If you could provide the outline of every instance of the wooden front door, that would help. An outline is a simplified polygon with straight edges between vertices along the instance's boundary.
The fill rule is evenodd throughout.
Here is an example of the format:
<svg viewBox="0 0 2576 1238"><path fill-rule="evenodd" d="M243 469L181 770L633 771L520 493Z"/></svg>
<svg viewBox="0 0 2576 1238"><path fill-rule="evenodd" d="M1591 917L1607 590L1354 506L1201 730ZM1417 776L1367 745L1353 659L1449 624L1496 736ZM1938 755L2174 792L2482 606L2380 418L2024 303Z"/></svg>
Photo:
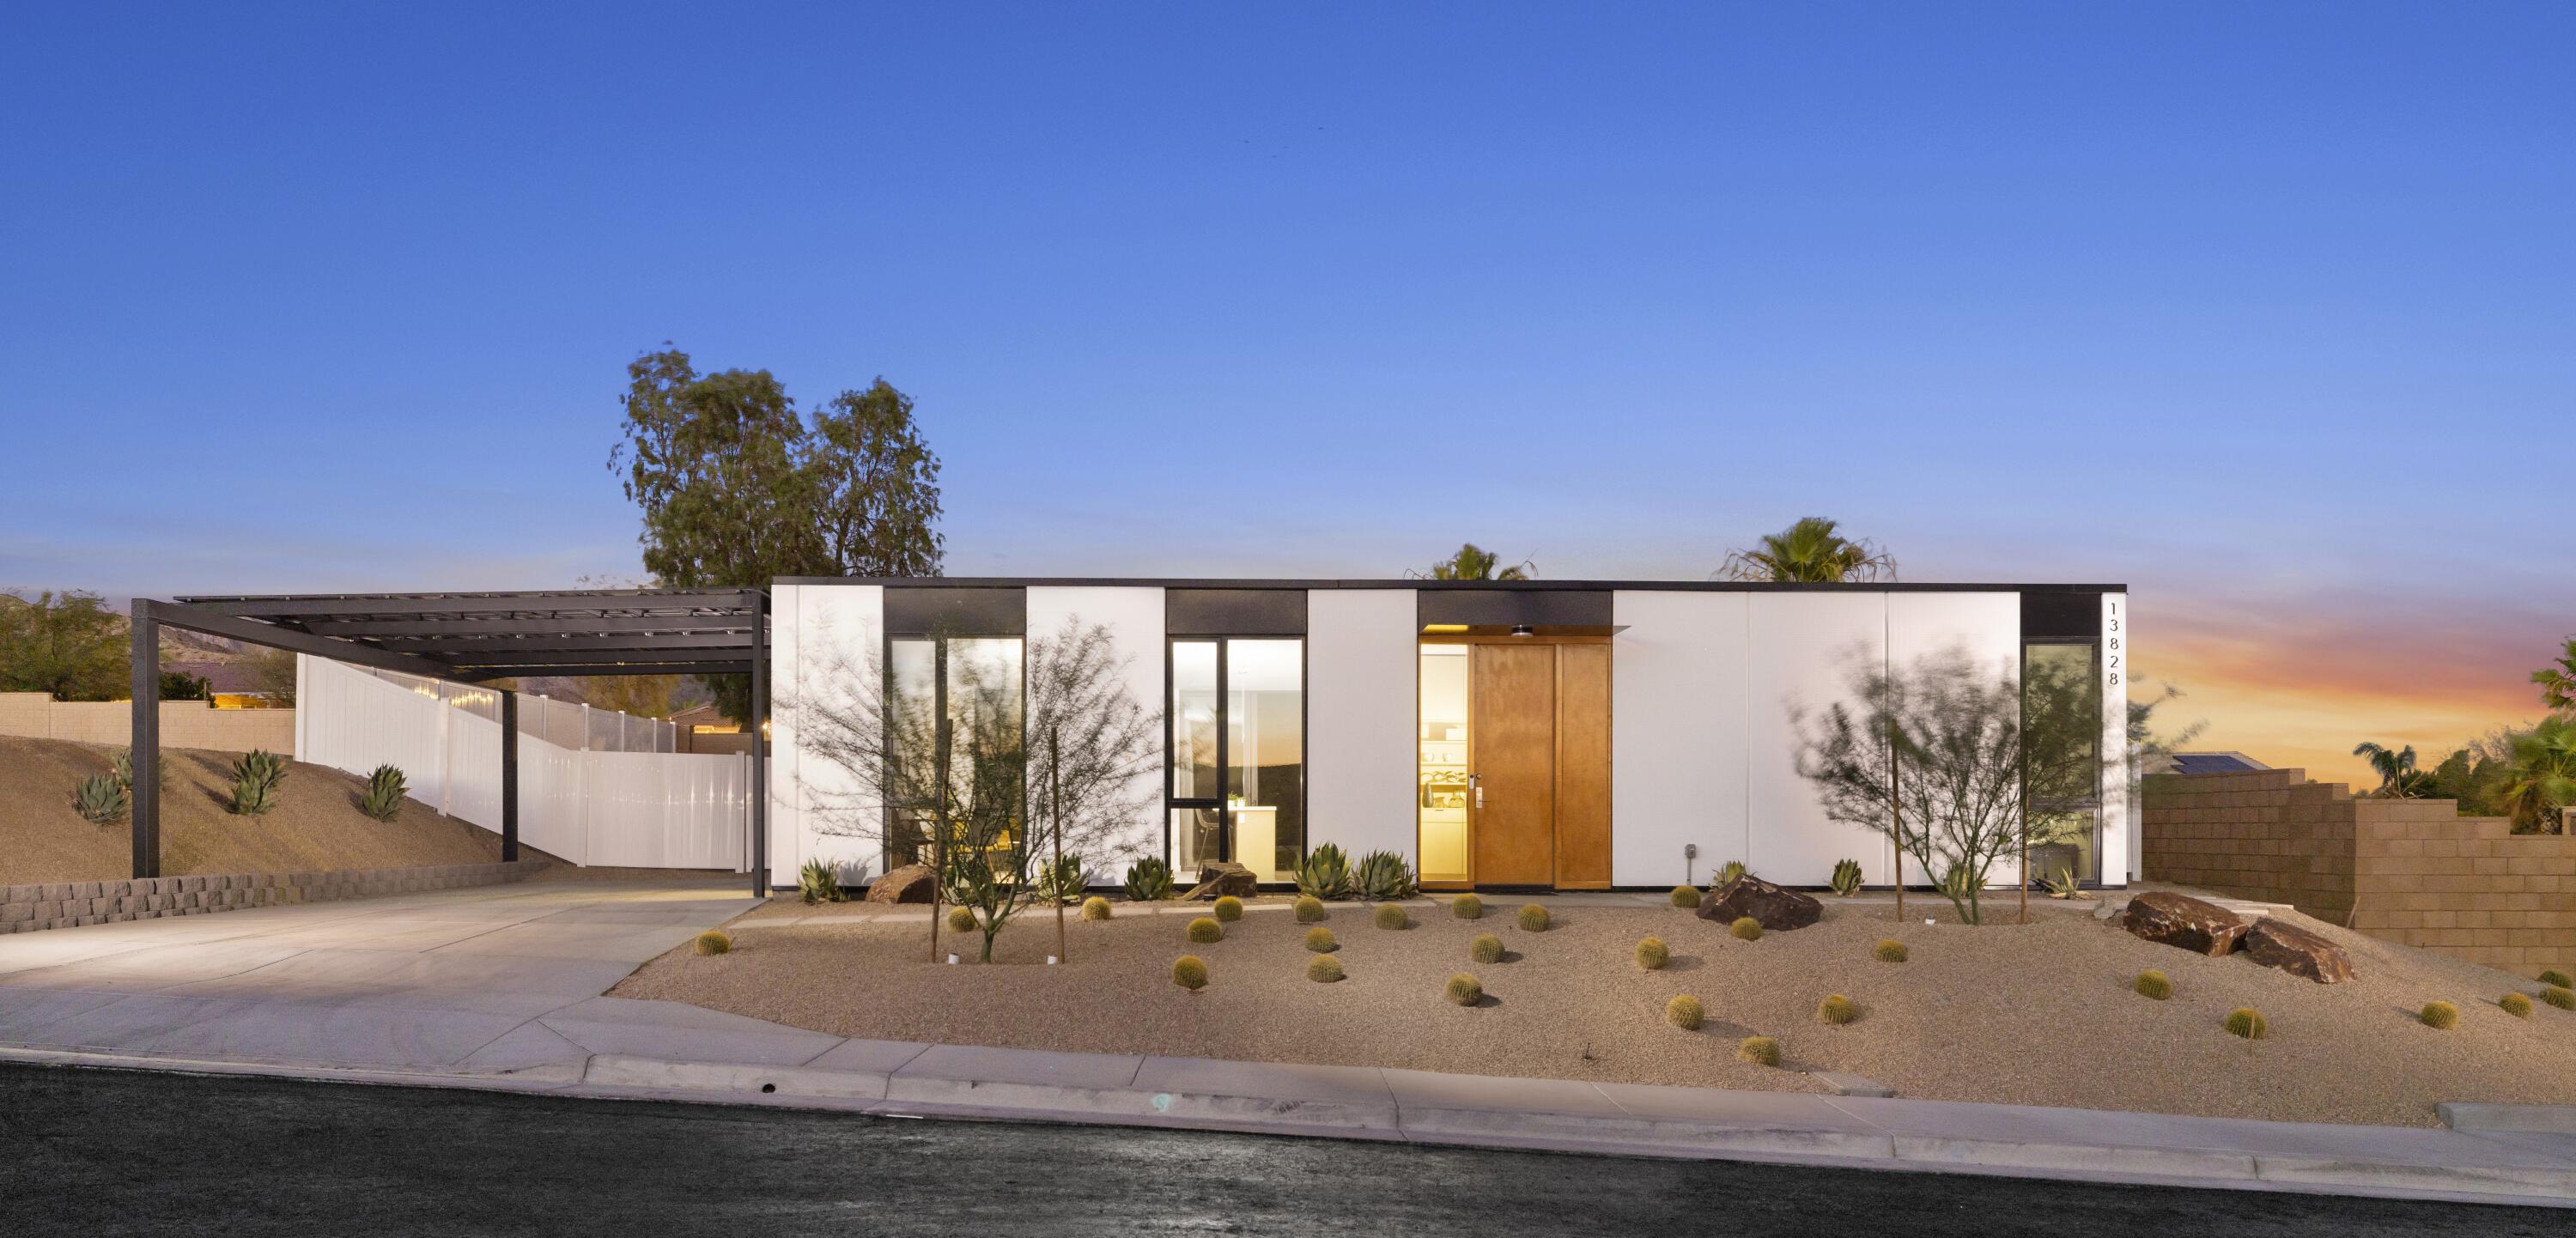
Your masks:
<svg viewBox="0 0 2576 1238"><path fill-rule="evenodd" d="M1611 646L1604 644L1566 644L1558 647L1558 699L1556 749L1556 839L1555 885L1561 889L1607 889L1611 884Z"/></svg>
<svg viewBox="0 0 2576 1238"><path fill-rule="evenodd" d="M1480 885L1552 885L1556 876L1555 832L1557 650L1551 645L1479 644L1472 650L1470 680L1470 828L1475 882Z"/></svg>

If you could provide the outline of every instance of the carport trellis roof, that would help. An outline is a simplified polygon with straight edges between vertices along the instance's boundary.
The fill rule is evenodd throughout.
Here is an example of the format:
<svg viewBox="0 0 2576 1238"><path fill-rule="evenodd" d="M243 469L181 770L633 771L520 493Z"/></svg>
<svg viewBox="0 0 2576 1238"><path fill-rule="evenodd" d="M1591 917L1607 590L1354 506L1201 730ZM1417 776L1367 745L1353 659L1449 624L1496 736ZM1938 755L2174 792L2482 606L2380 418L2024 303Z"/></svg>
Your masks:
<svg viewBox="0 0 2576 1238"><path fill-rule="evenodd" d="M185 597L175 603L137 598L132 611L135 776L132 801L135 877L159 876L157 752L159 628L166 626L402 673L480 685L504 677L741 673L751 675L754 717L769 713L767 650L768 595L760 589L637 589ZM752 863L755 893L767 891L766 760L752 761ZM503 860L518 858L517 744L502 746ZM516 693L501 693L504 734L516 732Z"/></svg>

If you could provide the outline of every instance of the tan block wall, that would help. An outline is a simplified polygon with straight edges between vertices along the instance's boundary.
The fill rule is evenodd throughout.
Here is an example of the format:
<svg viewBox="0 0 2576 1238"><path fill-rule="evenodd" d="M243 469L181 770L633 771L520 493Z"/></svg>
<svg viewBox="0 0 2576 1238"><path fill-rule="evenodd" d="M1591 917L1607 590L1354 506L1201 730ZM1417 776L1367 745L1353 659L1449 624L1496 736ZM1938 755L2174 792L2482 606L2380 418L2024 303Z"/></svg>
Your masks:
<svg viewBox="0 0 2576 1238"><path fill-rule="evenodd" d="M159 707L160 742L163 747L242 752L256 748L290 756L294 749L296 712L292 709L248 710L215 710L200 702L162 702ZM130 744L132 721L131 702L56 702L44 693L0 693L0 735L53 739L120 747Z"/></svg>
<svg viewBox="0 0 2576 1238"><path fill-rule="evenodd" d="M2300 769L2236 774L2149 777L2145 782L2144 865L2147 878L2201 887L2235 897L2290 903L2303 912L2392 942L2426 948L2526 975L2576 962L2576 836L2512 834L2503 818L2461 817L2454 801L2355 798L2345 784L2308 783Z"/></svg>

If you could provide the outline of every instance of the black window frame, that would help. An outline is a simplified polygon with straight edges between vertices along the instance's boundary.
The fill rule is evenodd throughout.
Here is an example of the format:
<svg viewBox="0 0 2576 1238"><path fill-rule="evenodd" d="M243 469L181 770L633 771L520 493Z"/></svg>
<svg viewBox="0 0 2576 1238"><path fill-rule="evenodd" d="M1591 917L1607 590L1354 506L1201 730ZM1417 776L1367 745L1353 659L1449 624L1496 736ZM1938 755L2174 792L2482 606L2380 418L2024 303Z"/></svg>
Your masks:
<svg viewBox="0 0 2576 1238"><path fill-rule="evenodd" d="M1241 862L1236 853L1235 822L1227 787L1230 752L1230 642L1237 640L1284 640L1297 642L1299 650L1299 821L1297 857L1301 863L1311 848L1311 814L1307 809L1311 780L1311 650L1306 632L1166 632L1163 699L1165 758L1162 779L1164 852L1177 873L1179 864L1174 816L1181 809L1217 810L1221 856L1215 862ZM1183 643L1214 643L1216 655L1215 703L1216 707L1216 796L1182 797L1173 795L1177 762L1174 647ZM1269 867L1253 870L1266 882Z"/></svg>
<svg viewBox="0 0 2576 1238"><path fill-rule="evenodd" d="M895 699L895 646L902 642L926 642L932 646L933 718L944 727L949 717L949 645L952 640L1011 640L1019 644L1018 706L1024 746L1027 742L1027 637L1024 623L1015 631L984 630L1012 625L990 621L971 630L955 628L947 618L928 625L928 630L900 630L888 622L881 633L881 698L890 708ZM889 872L896 866L896 815L904 812L937 811L937 803L881 803L881 862ZM880 737L888 746L880 758L890 767L896 759L890 735ZM1028 804L1022 803L1017 814L1023 829L1028 818ZM936 775L943 783L952 772L941 768ZM917 857L904 863L929 863L928 857ZM923 629L923 624L907 624L908 629Z"/></svg>

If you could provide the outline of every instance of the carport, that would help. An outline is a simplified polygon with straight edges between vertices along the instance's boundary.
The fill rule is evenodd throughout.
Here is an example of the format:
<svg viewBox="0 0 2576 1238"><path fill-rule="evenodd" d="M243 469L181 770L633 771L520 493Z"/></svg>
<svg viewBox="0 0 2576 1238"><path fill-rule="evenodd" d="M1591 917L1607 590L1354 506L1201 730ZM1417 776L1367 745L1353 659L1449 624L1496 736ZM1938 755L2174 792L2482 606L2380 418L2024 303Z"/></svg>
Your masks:
<svg viewBox="0 0 2576 1238"><path fill-rule="evenodd" d="M763 589L734 590L620 590L191 597L170 601L136 598L131 610L134 775L131 796L133 877L160 877L158 710L160 629L168 627L394 672L484 687L499 694L501 715L502 861L519 859L517 692L489 688L489 681L505 677L741 673L751 676L753 717L769 717L769 597ZM769 881L765 737L750 765L753 895L765 897Z"/></svg>

